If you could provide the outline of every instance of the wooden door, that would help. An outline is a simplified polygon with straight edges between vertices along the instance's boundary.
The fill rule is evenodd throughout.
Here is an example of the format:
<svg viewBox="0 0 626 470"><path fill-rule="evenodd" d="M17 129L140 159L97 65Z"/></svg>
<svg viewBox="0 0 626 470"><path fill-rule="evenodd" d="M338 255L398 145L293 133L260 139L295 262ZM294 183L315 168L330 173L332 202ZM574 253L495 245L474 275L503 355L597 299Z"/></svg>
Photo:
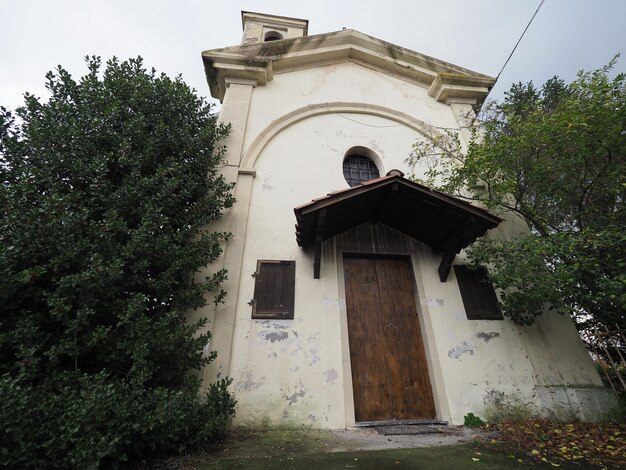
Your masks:
<svg viewBox="0 0 626 470"><path fill-rule="evenodd" d="M435 409L425 353L414 296L412 268L407 258L345 257L344 264L349 341L356 421L373 421L435 418Z"/></svg>

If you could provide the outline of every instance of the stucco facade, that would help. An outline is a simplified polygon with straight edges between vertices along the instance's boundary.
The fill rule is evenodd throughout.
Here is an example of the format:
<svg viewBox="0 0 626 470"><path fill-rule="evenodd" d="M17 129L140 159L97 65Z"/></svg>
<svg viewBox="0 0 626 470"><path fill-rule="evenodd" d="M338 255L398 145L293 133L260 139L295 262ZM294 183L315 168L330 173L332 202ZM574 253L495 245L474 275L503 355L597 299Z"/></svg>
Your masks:
<svg viewBox="0 0 626 470"><path fill-rule="evenodd" d="M461 425L467 412L482 414L488 405L507 396L549 410L559 406L570 407L581 417L593 419L610 399L569 317L545 315L532 327L518 327L509 320L468 320L453 269L444 283L436 273L441 259L429 246L383 224L365 223L322 242L320 279L313 278L313 250L299 248L294 231L294 208L332 192L349 188L341 170L345 155L353 147L367 148L382 177L391 169L408 170L406 160L415 142L444 129L459 129L463 145L468 143L467 121L486 95L494 79L351 31L306 37L307 23L301 20L244 13L242 45L202 53L212 94L222 100L221 120L232 125L222 173L235 184L236 204L213 229L230 231L234 237L225 244L222 262L210 269L225 267L230 275L224 287L229 296L224 304L195 313L208 316L217 360L204 371L206 384L224 375L234 378L233 388L238 404L235 425L310 426L324 428L343 428L355 425L355 416L343 262L345 253L373 253L405 256L411 261L415 299L437 418ZM252 319L250 302L253 298L257 260L296 260L294 320ZM513 219L488 232L488 237L510 237L524 228ZM263 43L263 36L272 30L273 20L286 39ZM453 263L463 262L462 251Z"/></svg>

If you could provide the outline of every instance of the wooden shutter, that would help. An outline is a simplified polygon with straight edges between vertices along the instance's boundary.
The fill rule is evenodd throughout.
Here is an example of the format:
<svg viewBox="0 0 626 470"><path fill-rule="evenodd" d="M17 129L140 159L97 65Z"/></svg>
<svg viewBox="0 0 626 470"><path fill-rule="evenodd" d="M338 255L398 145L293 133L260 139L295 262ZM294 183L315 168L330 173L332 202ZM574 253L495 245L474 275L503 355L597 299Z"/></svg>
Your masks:
<svg viewBox="0 0 626 470"><path fill-rule="evenodd" d="M474 269L464 265L455 265L454 267L456 276L466 313L468 319L488 319L493 320L504 319L498 307L497 298L492 284L487 279L487 270L482 267Z"/></svg>
<svg viewBox="0 0 626 470"><path fill-rule="evenodd" d="M294 319L295 265L295 261L265 260L259 260L257 263L257 270L255 274L255 284L252 313L252 319Z"/></svg>

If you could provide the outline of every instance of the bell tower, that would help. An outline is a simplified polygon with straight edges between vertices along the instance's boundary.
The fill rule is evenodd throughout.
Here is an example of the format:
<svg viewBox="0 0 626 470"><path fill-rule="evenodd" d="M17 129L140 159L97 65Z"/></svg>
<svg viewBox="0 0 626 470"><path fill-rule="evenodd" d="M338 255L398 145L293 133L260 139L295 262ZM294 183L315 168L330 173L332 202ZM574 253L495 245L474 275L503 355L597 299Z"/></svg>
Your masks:
<svg viewBox="0 0 626 470"><path fill-rule="evenodd" d="M252 12L242 11L242 20L243 32L242 45L248 45L290 38L304 37L308 35L308 20Z"/></svg>

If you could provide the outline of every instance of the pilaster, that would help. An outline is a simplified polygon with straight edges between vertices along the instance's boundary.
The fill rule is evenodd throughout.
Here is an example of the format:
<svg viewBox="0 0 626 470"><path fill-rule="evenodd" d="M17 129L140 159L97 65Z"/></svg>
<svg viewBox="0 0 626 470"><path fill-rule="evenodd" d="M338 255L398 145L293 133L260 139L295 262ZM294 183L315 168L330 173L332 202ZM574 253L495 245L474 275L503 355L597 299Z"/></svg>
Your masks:
<svg viewBox="0 0 626 470"><path fill-rule="evenodd" d="M475 106L476 100L472 99L455 98L453 99L449 99L448 103L452 111L460 130L460 138L463 150L465 153L467 151L472 135L471 129L476 115L473 106Z"/></svg>
<svg viewBox="0 0 626 470"><path fill-rule="evenodd" d="M229 232L232 236L223 246L223 252L220 259L207 268L206 272L222 269L227 269L228 277L222 286L227 294L227 301L216 306L210 305L202 313L209 317L212 337L210 349L218 353L217 359L206 367L204 374L204 382L205 386L219 378L222 378L230 374L231 352L234 332L240 276L248 217L249 204L254 172L238 172L243 154L243 147L252 93L256 84L255 80L239 79L226 79L227 86L219 121L231 126L230 134L222 142L227 148L220 172L228 182L235 184L234 190L235 202L232 208L226 212L221 219L208 228L213 231Z"/></svg>

